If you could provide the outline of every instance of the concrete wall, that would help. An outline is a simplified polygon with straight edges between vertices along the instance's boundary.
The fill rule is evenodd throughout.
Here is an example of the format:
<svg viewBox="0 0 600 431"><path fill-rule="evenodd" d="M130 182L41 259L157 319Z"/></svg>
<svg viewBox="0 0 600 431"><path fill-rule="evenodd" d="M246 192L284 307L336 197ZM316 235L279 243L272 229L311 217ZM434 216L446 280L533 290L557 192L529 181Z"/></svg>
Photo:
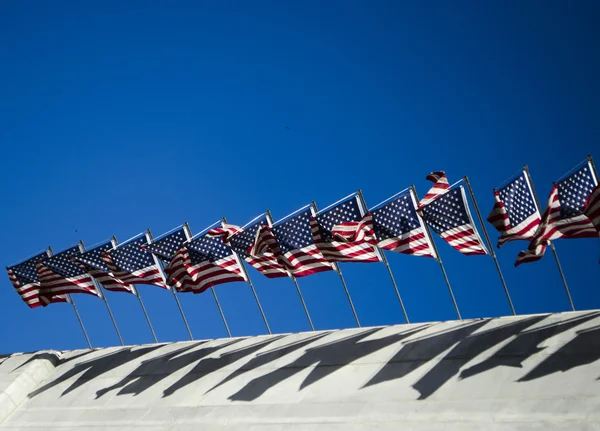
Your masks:
<svg viewBox="0 0 600 431"><path fill-rule="evenodd" d="M140 346L71 352L45 352L11 356L0 363L1 390L0 401L0 429L57 430L91 429L150 430L280 430L514 430L600 430L600 312L569 313L383 327Z"/></svg>

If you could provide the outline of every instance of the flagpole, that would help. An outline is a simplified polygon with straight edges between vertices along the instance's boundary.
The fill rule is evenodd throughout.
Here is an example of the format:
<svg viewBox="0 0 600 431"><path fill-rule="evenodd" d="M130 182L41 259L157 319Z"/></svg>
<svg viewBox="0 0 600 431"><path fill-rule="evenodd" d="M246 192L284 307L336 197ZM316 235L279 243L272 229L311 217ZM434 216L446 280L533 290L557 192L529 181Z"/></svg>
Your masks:
<svg viewBox="0 0 600 431"><path fill-rule="evenodd" d="M349 303L357 325L357 327L361 327L359 319L357 314L352 300L340 267L335 261L332 265L335 271L339 276L346 294ZM316 216L318 209L315 201L312 201L313 216Z"/></svg>
<svg viewBox="0 0 600 431"><path fill-rule="evenodd" d="M244 277L250 287L258 307L260 312L266 328L269 334L272 334L271 330L257 294L244 264L235 251L231 249L233 254L234 254L239 265L244 274ZM224 224L227 223L226 217L223 217L222 222L224 228Z"/></svg>
<svg viewBox="0 0 600 431"><path fill-rule="evenodd" d="M304 299L298 283L296 277L288 271L286 270L289 278L293 281L300 299L309 323L311 330L315 332L315 329L307 307L306 303ZM273 227L273 219L270 210L267 210L265 214L266 214L267 221L269 225L269 227Z"/></svg>
<svg viewBox="0 0 600 431"><path fill-rule="evenodd" d="M232 336L230 330L223 312L219 301L216 294L214 287L211 286L210 289L212 293L222 319L227 332L229 339Z"/></svg>
<svg viewBox="0 0 600 431"><path fill-rule="evenodd" d="M176 302L185 325L188 333L191 340L194 340L191 331L184 313L175 291L177 289L174 287L170 287L167 283L167 279L164 270L163 262L159 259L152 253L150 253L152 256L156 265L160 272L164 282L167 289L171 291ZM148 243L152 243L153 239L150 229L147 229L146 235Z"/></svg>
<svg viewBox="0 0 600 431"><path fill-rule="evenodd" d="M66 294L67 302L71 303L77 318L79 322L83 332L88 345L91 350L92 346L86 330L83 323L79 313L70 294ZM47 255L53 257L54 253L51 246L49 246L46 251Z"/></svg>
<svg viewBox="0 0 600 431"><path fill-rule="evenodd" d="M430 241L436 255L436 258L439 264L447 286L455 309L459 320L463 320L456 300L444 266L440 255L434 240L432 236L430 231L429 226L424 219L422 225L424 226ZM411 185L411 189L416 197L417 195L415 185Z"/></svg>
<svg viewBox="0 0 600 431"><path fill-rule="evenodd" d="M113 324L121 345L124 346L124 343L113 314L106 297L99 284L96 279L90 276L94 284L97 291L104 302L108 312ZM86 250L82 240L79 240L79 249L82 254Z"/></svg>
<svg viewBox="0 0 600 431"><path fill-rule="evenodd" d="M576 311L574 305L566 279L556 250L554 244L550 241L548 241L548 245L549 245L552 251L565 289L570 306L572 311ZM527 164L526 163L523 167L528 179L538 210L541 215L539 199L534 186Z"/></svg>
<svg viewBox="0 0 600 431"><path fill-rule="evenodd" d="M386 267L396 293L399 302L406 321L406 323L410 323L409 318L397 285L387 258L385 254L385 250L381 249L377 247L372 247L375 251L381 258L382 262ZM368 208L365 200L361 190L359 188L358 192L357 192L361 203L363 207L363 213L365 213Z"/></svg>
<svg viewBox="0 0 600 431"><path fill-rule="evenodd" d="M468 189L476 211L479 220L481 225L490 250L490 254L494 260L501 281L508 301L513 315L517 315L508 289L502 272L495 252L482 217L476 200L471 186L467 175L464 179Z"/></svg>

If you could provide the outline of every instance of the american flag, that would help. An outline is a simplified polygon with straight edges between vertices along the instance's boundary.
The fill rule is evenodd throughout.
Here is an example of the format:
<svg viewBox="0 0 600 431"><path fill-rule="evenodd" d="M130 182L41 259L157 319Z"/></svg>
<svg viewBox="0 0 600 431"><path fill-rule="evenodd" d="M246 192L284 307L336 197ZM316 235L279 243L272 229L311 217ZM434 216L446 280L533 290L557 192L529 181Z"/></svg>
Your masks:
<svg viewBox="0 0 600 431"><path fill-rule="evenodd" d="M367 230L370 217L367 217L366 223L362 220L363 216L358 196L354 195L350 198L339 203L329 209L319 212L315 217L311 217L310 221L313 240L318 249L329 262L379 262L380 258L374 247L362 238L357 235L348 236L344 223L357 223L355 230L364 232L365 226ZM343 225L336 228L336 239L333 235L333 229L339 225ZM363 221L360 230L358 223ZM345 240L339 241L342 236Z"/></svg>
<svg viewBox="0 0 600 431"><path fill-rule="evenodd" d="M515 240L528 240L532 238L539 227L541 218L539 210L536 204L529 178L525 170L521 174L505 186L498 190L494 190L495 200L495 204L487 220L502 234L498 241L498 247L502 246L504 243Z"/></svg>
<svg viewBox="0 0 600 431"><path fill-rule="evenodd" d="M40 284L36 266L36 262L48 260L48 253L44 251L23 262L7 268L8 276L16 291L24 302L31 308L42 306L39 297L39 288ZM51 297L51 303L67 302L66 296L62 295Z"/></svg>
<svg viewBox="0 0 600 431"><path fill-rule="evenodd" d="M81 250L79 244L50 257L46 260L37 262L36 267L40 283L40 301L43 306L50 304L53 296L59 295L79 293L89 294L101 297L100 293L98 292L91 276L82 268L74 263L70 258L81 255Z"/></svg>
<svg viewBox="0 0 600 431"><path fill-rule="evenodd" d="M221 238L224 243L228 244L232 236L245 230L241 227L236 225L225 223L223 221L222 226L213 228L208 231L207 234L208 237L217 237Z"/></svg>
<svg viewBox="0 0 600 431"><path fill-rule="evenodd" d="M583 212L590 220L600 234L600 186L596 186L596 187L590 196L583 211Z"/></svg>
<svg viewBox="0 0 600 431"><path fill-rule="evenodd" d="M255 238L261 226L269 227L269 219L267 214L260 216L245 226L242 230L238 230L235 234L229 237L229 245L238 256L243 259L262 274L269 278L275 278L286 277L290 275L282 265L277 260L274 253L264 252L259 256L250 254L249 250L255 242Z"/></svg>
<svg viewBox="0 0 600 431"><path fill-rule="evenodd" d="M111 251L114 247L113 242L109 240L89 250L84 252L80 255L72 257L73 262L78 265L90 275L103 285L107 290L112 291L125 292L135 294L135 290L133 285L125 283L113 276L104 262L102 258L103 253Z"/></svg>
<svg viewBox="0 0 600 431"><path fill-rule="evenodd" d="M167 263L165 270L167 285L174 287L179 291L185 291L187 288L195 286L185 267L182 263L183 253L187 253L187 248L179 253L184 244L188 239L188 234L185 225L178 229L154 240L151 244L144 246L147 251L154 254L160 259Z"/></svg>
<svg viewBox="0 0 600 431"><path fill-rule="evenodd" d="M230 248L222 242L219 238L209 237L205 234L194 239L181 248L179 255L172 259L181 259L181 264L185 269L188 275L191 279L191 283L187 282L182 291L186 291L190 290L195 293L202 293L210 287L221 284L240 281L245 283L246 279L236 256ZM175 272L176 268L170 270Z"/></svg>
<svg viewBox="0 0 600 431"><path fill-rule="evenodd" d="M149 284L158 286L162 288L166 288L160 271L151 253L143 249L149 244L146 234L142 233L134 239L119 246L114 250L106 252L101 255L102 259L114 277L124 283L129 284Z"/></svg>
<svg viewBox="0 0 600 431"><path fill-rule="evenodd" d="M333 270L333 266L326 259L313 242L313 233L310 221L313 213L310 207L306 207L295 214L277 223L273 226L272 231L278 246L274 253L276 258L281 253L283 259L280 261L294 276L299 277L307 276L315 273ZM255 248L261 249L261 244L255 244ZM261 241L260 236L257 236L257 241Z"/></svg>
<svg viewBox="0 0 600 431"><path fill-rule="evenodd" d="M542 259L549 241L560 238L598 238L598 233L589 218L582 212L585 204L591 196L598 183L593 171L590 161L586 161L566 178L556 183L552 188L546 209L543 214L541 223L527 250L520 252L514 266Z"/></svg>
<svg viewBox="0 0 600 431"><path fill-rule="evenodd" d="M437 171L429 174L425 179L435 183L419 203L418 206L419 209L424 206L430 203L438 197L443 194L450 190L450 186L444 171Z"/></svg>
<svg viewBox="0 0 600 431"><path fill-rule="evenodd" d="M423 217L428 224L437 233L456 250L466 255L476 255L488 253L481 239L470 214L464 190L462 186L458 186L442 195L438 196L435 200L422 207Z"/></svg>
<svg viewBox="0 0 600 431"><path fill-rule="evenodd" d="M416 198L411 189L394 197L382 206L371 210L373 217L373 225L378 247L400 253L428 257L437 257L421 217L416 210Z"/></svg>

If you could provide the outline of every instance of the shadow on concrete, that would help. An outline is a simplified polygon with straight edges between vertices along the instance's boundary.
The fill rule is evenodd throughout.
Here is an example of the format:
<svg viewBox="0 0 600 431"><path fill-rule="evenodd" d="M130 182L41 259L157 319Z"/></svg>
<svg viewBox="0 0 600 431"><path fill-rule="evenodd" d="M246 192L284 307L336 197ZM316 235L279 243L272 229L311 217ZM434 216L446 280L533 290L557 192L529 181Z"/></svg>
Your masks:
<svg viewBox="0 0 600 431"><path fill-rule="evenodd" d="M93 350L89 350L72 356L67 358L60 357L60 352L43 352L37 353L32 356L26 361L20 365L14 368L11 372L13 372L37 360L47 360L51 362L55 367L66 363L71 361L77 359L94 352Z"/></svg>
<svg viewBox="0 0 600 431"><path fill-rule="evenodd" d="M217 358L209 358L201 361L183 377L163 391L163 397L169 396L178 390L196 381L210 373L216 371L236 362L245 357L253 354L264 347L282 338L284 336L274 336L259 341L255 343L236 350L224 353Z"/></svg>
<svg viewBox="0 0 600 431"><path fill-rule="evenodd" d="M173 373L185 367L198 360L232 344L242 341L242 339L228 340L221 344L214 346L201 348L197 350L189 351L195 348L206 344L206 341L192 344L187 346L144 361L134 370L120 381L113 385L96 392L96 398L99 398L110 391L121 388L117 395L131 394L138 395L169 376Z"/></svg>
<svg viewBox="0 0 600 431"><path fill-rule="evenodd" d="M399 334L395 334L375 340L361 341L383 329L377 328L366 330L339 340L334 341L312 348L307 349L304 354L289 364L250 381L237 392L229 397L230 400L241 401L253 401L262 395L270 388L292 377L296 374L311 366L315 366L300 386L300 390L328 376L337 370L356 360L371 354L425 329L431 325L423 325L423 326L409 330Z"/></svg>
<svg viewBox="0 0 600 431"><path fill-rule="evenodd" d="M539 364L527 374L518 380L520 382L528 381L543 377L558 372L564 372L576 367L587 365L600 359L600 326L592 328L578 331L576 336Z"/></svg>
<svg viewBox="0 0 600 431"><path fill-rule="evenodd" d="M153 351L164 345L147 346L136 349L129 347L83 362L77 364L71 369L52 381L46 384L29 394L30 398L50 389L61 383L70 379L83 372L84 373L62 393L61 396L65 395L89 381L126 363L136 359ZM75 359L75 356L64 361L67 362ZM79 358L84 355L78 355Z"/></svg>
<svg viewBox="0 0 600 431"><path fill-rule="evenodd" d="M490 370L497 367L504 366L518 368L523 368L522 362L532 356L545 349L537 346L552 337L575 327L599 316L600 313L591 313L589 314L568 319L560 322L552 323L536 328L522 332L515 338L484 361L465 369L460 373L459 378L464 379Z"/></svg>
<svg viewBox="0 0 600 431"><path fill-rule="evenodd" d="M467 337L462 340L454 347L430 370L420 379L412 387L420 392L419 400L428 398L444 384L459 372L460 369L463 365L492 347L518 334L526 328L535 324L548 316L537 316L516 321L508 324L482 331Z"/></svg>

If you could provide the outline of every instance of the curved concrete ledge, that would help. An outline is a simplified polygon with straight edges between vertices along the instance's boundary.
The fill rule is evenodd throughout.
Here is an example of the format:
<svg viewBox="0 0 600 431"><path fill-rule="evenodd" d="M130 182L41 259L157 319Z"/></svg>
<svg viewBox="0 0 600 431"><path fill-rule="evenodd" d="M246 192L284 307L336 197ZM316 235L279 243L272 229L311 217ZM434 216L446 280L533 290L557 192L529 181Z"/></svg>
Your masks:
<svg viewBox="0 0 600 431"><path fill-rule="evenodd" d="M7 364L13 357L0 364L0 374L8 384L0 399L1 429L115 429L160 430L212 429L373 430L500 430L517 429L574 430L600 429L600 311L579 312L393 326L113 348L78 352L45 352L18 356L21 363Z"/></svg>

